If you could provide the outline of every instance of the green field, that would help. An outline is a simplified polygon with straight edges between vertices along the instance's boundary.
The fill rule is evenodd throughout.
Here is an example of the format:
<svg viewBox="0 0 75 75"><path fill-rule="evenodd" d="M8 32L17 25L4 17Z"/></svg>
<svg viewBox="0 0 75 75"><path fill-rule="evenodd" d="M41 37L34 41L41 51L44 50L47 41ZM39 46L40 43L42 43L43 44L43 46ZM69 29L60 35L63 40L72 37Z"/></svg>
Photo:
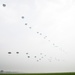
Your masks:
<svg viewBox="0 0 75 75"><path fill-rule="evenodd" d="M70 72L72 73L25 73L19 74L21 73L17 74L12 74L14 73L10 74L0 74L1 75L75 75L75 72Z"/></svg>

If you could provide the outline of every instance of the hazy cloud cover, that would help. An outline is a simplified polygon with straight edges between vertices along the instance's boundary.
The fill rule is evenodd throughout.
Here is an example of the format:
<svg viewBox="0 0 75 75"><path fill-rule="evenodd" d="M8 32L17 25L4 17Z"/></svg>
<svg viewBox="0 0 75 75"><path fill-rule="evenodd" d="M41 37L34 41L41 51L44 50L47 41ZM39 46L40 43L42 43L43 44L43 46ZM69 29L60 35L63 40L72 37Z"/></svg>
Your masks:
<svg viewBox="0 0 75 75"><path fill-rule="evenodd" d="M29 73L40 72L44 72L42 73L49 72L64 72L66 71L75 72L75 34L75 1L73 0L0 0L0 70L8 71L21 72ZM3 6L4 3L7 6Z"/></svg>

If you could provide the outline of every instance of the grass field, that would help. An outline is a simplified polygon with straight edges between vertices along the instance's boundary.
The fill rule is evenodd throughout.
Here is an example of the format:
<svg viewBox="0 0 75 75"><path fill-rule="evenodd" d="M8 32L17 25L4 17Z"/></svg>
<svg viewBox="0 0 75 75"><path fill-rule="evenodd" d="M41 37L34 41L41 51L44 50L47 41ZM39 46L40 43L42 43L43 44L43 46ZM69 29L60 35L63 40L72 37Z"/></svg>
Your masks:
<svg viewBox="0 0 75 75"><path fill-rule="evenodd" d="M16 74L11 73L13 74L0 74L1 75L75 75L75 72L70 72L72 73L28 73Z"/></svg>

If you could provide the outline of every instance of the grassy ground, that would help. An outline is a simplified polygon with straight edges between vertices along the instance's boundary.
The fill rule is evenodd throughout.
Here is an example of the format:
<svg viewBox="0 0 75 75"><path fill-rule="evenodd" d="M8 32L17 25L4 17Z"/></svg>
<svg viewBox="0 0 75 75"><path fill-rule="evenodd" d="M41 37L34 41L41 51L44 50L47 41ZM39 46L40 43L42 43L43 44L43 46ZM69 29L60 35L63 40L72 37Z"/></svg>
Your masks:
<svg viewBox="0 0 75 75"><path fill-rule="evenodd" d="M71 73L36 73L24 74L12 74L14 73L10 74L0 74L1 75L75 75L75 71L73 74L73 72Z"/></svg>

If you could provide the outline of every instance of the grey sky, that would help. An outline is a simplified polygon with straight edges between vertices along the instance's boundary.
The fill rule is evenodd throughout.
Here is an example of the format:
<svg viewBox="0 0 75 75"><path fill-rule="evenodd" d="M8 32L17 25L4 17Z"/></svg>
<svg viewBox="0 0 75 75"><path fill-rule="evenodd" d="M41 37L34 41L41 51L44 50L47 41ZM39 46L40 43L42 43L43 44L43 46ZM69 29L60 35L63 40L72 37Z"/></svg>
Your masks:
<svg viewBox="0 0 75 75"><path fill-rule="evenodd" d="M73 0L0 0L0 70L10 71L21 72L29 73L40 72L44 72L42 73L49 72L63 72L68 71L75 72L75 34L75 1ZM5 4L7 5L3 7L3 4ZM11 54L8 54L8 52L11 52ZM24 18L21 17L24 16ZM24 24L28 23L27 24L27 25ZM35 57L36 55L36 59ZM20 53L17 53L18 52Z"/></svg>

